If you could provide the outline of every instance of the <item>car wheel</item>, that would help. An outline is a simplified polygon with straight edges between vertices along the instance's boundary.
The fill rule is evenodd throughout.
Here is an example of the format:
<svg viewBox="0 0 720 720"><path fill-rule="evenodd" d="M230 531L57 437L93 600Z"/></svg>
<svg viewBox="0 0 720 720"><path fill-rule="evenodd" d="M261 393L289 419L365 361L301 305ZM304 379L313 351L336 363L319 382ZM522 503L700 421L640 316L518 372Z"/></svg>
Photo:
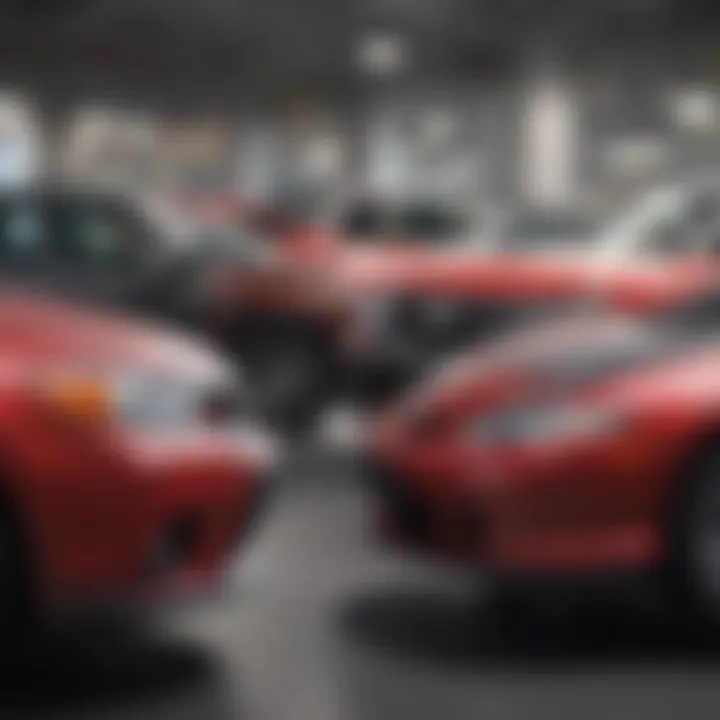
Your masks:
<svg viewBox="0 0 720 720"><path fill-rule="evenodd" d="M678 504L678 509L670 534L669 557L664 577L665 587L676 620L696 626L720 628L720 449L703 452L694 464L684 496Z"/></svg>

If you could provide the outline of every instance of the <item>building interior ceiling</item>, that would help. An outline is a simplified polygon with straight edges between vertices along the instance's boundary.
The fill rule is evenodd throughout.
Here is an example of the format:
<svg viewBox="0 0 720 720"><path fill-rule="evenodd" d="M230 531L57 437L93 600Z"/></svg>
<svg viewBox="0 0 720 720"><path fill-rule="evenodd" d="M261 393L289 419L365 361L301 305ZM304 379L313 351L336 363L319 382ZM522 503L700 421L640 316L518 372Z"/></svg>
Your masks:
<svg viewBox="0 0 720 720"><path fill-rule="evenodd" d="M358 3L345 0L6 0L0 12L0 81L26 84L36 92L71 98L110 95L141 103L233 104L298 95L336 97L360 95L371 81L357 68L357 48L364 35L381 32L405 42L410 58L404 79L496 79L506 76L535 51L568 54L608 55L626 39L630 46L641 38L669 41L664 31L671 23L677 40L679 23L684 23L692 37L699 36L700 25L707 36L713 35L720 7L710 0L613 0L366 0ZM703 21L695 30L693 17Z"/></svg>

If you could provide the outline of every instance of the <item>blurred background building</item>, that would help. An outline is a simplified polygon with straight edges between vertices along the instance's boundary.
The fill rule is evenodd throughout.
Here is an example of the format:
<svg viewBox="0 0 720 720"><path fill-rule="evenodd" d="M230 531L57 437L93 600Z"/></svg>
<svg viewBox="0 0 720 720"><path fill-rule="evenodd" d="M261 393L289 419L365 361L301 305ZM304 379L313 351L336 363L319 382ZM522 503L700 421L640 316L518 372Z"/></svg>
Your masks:
<svg viewBox="0 0 720 720"><path fill-rule="evenodd" d="M480 204L524 197L541 202L611 202L629 188L656 178L718 163L720 57L714 41L719 12L710 2L669 0L534 2L530 0L369 0L362 2L271 0L261 3L178 0L7 0L0 9L0 79L4 89L0 111L0 173L102 178L150 187L168 184L235 187L252 196L264 196L295 185L322 197L329 192L446 192Z"/></svg>

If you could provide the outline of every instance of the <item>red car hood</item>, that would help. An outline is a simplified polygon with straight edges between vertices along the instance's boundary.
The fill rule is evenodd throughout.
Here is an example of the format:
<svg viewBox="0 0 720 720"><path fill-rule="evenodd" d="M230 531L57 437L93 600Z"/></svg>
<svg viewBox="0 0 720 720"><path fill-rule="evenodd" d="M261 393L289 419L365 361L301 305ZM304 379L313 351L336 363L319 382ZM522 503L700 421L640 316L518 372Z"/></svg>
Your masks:
<svg viewBox="0 0 720 720"><path fill-rule="evenodd" d="M136 322L111 314L98 314L69 305L11 290L3 290L0 294L0 346L6 359L21 361L25 364L40 364L49 361L55 364L67 363L75 366L131 366L201 378L223 375L229 371L224 362L211 351L179 334L142 322Z"/></svg>
<svg viewBox="0 0 720 720"><path fill-rule="evenodd" d="M586 384L634 375L638 367L640 373L647 371L654 361L673 356L658 342L652 344L655 337L642 321L622 317L582 315L545 326L516 333L505 340L483 349L468 352L446 363L434 376L427 378L389 414L395 417L411 418L428 414L452 417L500 406L536 393L561 396Z"/></svg>
<svg viewBox="0 0 720 720"><path fill-rule="evenodd" d="M615 307L624 308L651 306L683 297L716 282L720 276L717 267L705 257L691 257L662 261L627 259L604 261L589 255L531 254L485 254L460 248L442 250L411 247L384 246L372 248L353 248L345 251L338 261L337 277L357 294L385 292L522 300L560 300L595 295L608 298Z"/></svg>

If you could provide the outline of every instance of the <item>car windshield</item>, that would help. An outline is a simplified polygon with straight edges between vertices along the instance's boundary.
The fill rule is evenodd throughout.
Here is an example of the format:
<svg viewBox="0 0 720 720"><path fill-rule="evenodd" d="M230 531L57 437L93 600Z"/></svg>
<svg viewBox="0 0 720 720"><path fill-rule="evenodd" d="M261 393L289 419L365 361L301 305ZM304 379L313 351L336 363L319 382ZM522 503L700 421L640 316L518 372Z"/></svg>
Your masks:
<svg viewBox="0 0 720 720"><path fill-rule="evenodd" d="M672 244L662 239L674 235L673 229L676 223L676 219L682 212L684 197L678 189L672 188L653 191L641 197L639 201L620 212L608 222L596 238L596 247L600 253L610 256L621 256L642 254L654 248L659 251L663 249L672 250Z"/></svg>
<svg viewBox="0 0 720 720"><path fill-rule="evenodd" d="M565 382L586 382L596 380L606 375L623 371L667 358L669 354L709 342L716 343L720 338L720 289L701 294L655 312L646 317L633 319L616 317L617 322L607 325L599 324L602 328L598 335L578 333L563 343L560 350L548 342L544 352L533 357L534 366L548 378ZM605 315L606 321L614 319Z"/></svg>
<svg viewBox="0 0 720 720"><path fill-rule="evenodd" d="M648 257L666 257L694 252L706 252L720 235L720 183L705 183L693 185L681 185L659 188L647 193L628 209L618 214L596 238L595 246L599 255L608 258L635 256Z"/></svg>
<svg viewBox="0 0 720 720"><path fill-rule="evenodd" d="M543 208L525 208L518 210L500 214L492 221L488 223L480 234L480 243L491 249L502 252L544 250L556 248L562 249L585 248L592 242L597 221L592 215L575 210Z"/></svg>

